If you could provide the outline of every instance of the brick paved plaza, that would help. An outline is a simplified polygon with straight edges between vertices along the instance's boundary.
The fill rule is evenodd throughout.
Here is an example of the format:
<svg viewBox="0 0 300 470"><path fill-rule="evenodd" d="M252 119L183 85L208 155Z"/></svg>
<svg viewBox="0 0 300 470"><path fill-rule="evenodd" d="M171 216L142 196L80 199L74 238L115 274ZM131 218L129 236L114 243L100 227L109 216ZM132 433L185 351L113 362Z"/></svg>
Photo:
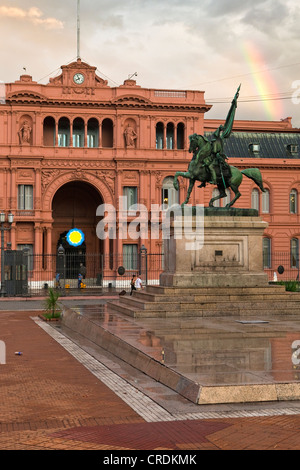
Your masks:
<svg viewBox="0 0 300 470"><path fill-rule="evenodd" d="M113 372L66 339L50 326L37 320L37 311L2 311L0 315L0 339L6 343L6 365L0 365L0 450L7 450L158 450L190 450L279 449L300 449L300 408L296 402L281 404L275 403L256 408L238 406L237 410L221 407L197 407L198 412L186 413L176 413L163 406L163 401L159 404L133 387ZM15 351L22 351L22 356L15 355Z"/></svg>

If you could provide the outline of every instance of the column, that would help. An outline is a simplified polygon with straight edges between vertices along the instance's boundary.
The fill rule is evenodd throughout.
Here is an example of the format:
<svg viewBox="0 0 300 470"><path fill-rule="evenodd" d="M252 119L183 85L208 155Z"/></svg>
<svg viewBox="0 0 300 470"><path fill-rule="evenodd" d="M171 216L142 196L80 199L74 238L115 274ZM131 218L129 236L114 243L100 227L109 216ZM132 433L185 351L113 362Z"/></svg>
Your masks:
<svg viewBox="0 0 300 470"><path fill-rule="evenodd" d="M102 123L99 123L98 141L98 147L101 148L102 146Z"/></svg>
<svg viewBox="0 0 300 470"><path fill-rule="evenodd" d="M16 170L17 169L13 168L11 170L11 179L10 196L11 194L10 202L10 206L8 209L15 211L17 208L17 197L16 178Z"/></svg>
<svg viewBox="0 0 300 470"><path fill-rule="evenodd" d="M51 255L52 253L52 227L47 227L46 230L46 253L47 255Z"/></svg>
<svg viewBox="0 0 300 470"><path fill-rule="evenodd" d="M41 223L35 223L34 228L34 251L35 255L38 254L42 254L42 230L40 224Z"/></svg>
<svg viewBox="0 0 300 470"><path fill-rule="evenodd" d="M86 149L87 145L87 136L88 128L88 124L85 120L84 125L84 146Z"/></svg>
<svg viewBox="0 0 300 470"><path fill-rule="evenodd" d="M72 121L70 120L69 119L70 124L69 128L70 132L70 136L69 147L73 147L73 119Z"/></svg>
<svg viewBox="0 0 300 470"><path fill-rule="evenodd" d="M167 147L167 127L168 126L164 125L163 134L163 149L166 149Z"/></svg>
<svg viewBox="0 0 300 470"><path fill-rule="evenodd" d="M11 249L14 250L18 249L17 248L16 243L16 223L14 222L11 226L11 228L9 232L10 234Z"/></svg>
<svg viewBox="0 0 300 470"><path fill-rule="evenodd" d="M56 148L58 145L58 122L59 121L55 120L55 140L54 144Z"/></svg>

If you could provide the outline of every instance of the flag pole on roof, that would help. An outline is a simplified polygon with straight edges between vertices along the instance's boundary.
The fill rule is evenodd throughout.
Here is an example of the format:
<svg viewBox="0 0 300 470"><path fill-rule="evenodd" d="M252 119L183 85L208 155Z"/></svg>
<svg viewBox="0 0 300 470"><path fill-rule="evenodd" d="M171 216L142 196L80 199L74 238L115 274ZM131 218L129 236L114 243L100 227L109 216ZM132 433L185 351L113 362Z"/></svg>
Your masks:
<svg viewBox="0 0 300 470"><path fill-rule="evenodd" d="M80 0L77 0L77 59L80 59Z"/></svg>

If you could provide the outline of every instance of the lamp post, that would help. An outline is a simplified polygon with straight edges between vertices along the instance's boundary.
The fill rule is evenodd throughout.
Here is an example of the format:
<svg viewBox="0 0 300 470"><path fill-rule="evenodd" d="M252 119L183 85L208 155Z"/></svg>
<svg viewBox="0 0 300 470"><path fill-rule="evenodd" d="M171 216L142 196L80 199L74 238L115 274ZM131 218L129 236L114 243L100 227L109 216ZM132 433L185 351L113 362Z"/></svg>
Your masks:
<svg viewBox="0 0 300 470"><path fill-rule="evenodd" d="M5 227L6 220L6 216L4 212L0 212L0 220L1 242L1 287L0 296L3 297L6 295L5 286L4 257L4 232L11 229L11 225L12 225L14 219L14 215L11 213L8 214L7 221L9 225L8 227Z"/></svg>
<svg viewBox="0 0 300 470"><path fill-rule="evenodd" d="M145 283L147 287L148 281L148 274L147 257L147 249L144 244L143 244L140 249L141 261L140 271L141 269L142 271L143 257L145 260Z"/></svg>
<svg viewBox="0 0 300 470"><path fill-rule="evenodd" d="M57 268L57 272L60 272L62 275L63 273L64 283L64 289L65 287L66 268L65 257L65 250L61 243L60 245L57 252L58 256L57 264L58 264ZM62 270L62 274L61 272Z"/></svg>

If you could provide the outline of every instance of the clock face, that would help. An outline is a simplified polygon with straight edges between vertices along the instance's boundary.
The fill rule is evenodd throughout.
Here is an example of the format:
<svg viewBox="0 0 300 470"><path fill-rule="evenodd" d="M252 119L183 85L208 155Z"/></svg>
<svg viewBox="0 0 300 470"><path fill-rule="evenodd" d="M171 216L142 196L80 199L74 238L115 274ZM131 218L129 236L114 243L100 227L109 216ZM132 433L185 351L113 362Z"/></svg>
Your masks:
<svg viewBox="0 0 300 470"><path fill-rule="evenodd" d="M73 78L74 82L77 84L82 84L84 81L84 75L81 73L76 73Z"/></svg>

